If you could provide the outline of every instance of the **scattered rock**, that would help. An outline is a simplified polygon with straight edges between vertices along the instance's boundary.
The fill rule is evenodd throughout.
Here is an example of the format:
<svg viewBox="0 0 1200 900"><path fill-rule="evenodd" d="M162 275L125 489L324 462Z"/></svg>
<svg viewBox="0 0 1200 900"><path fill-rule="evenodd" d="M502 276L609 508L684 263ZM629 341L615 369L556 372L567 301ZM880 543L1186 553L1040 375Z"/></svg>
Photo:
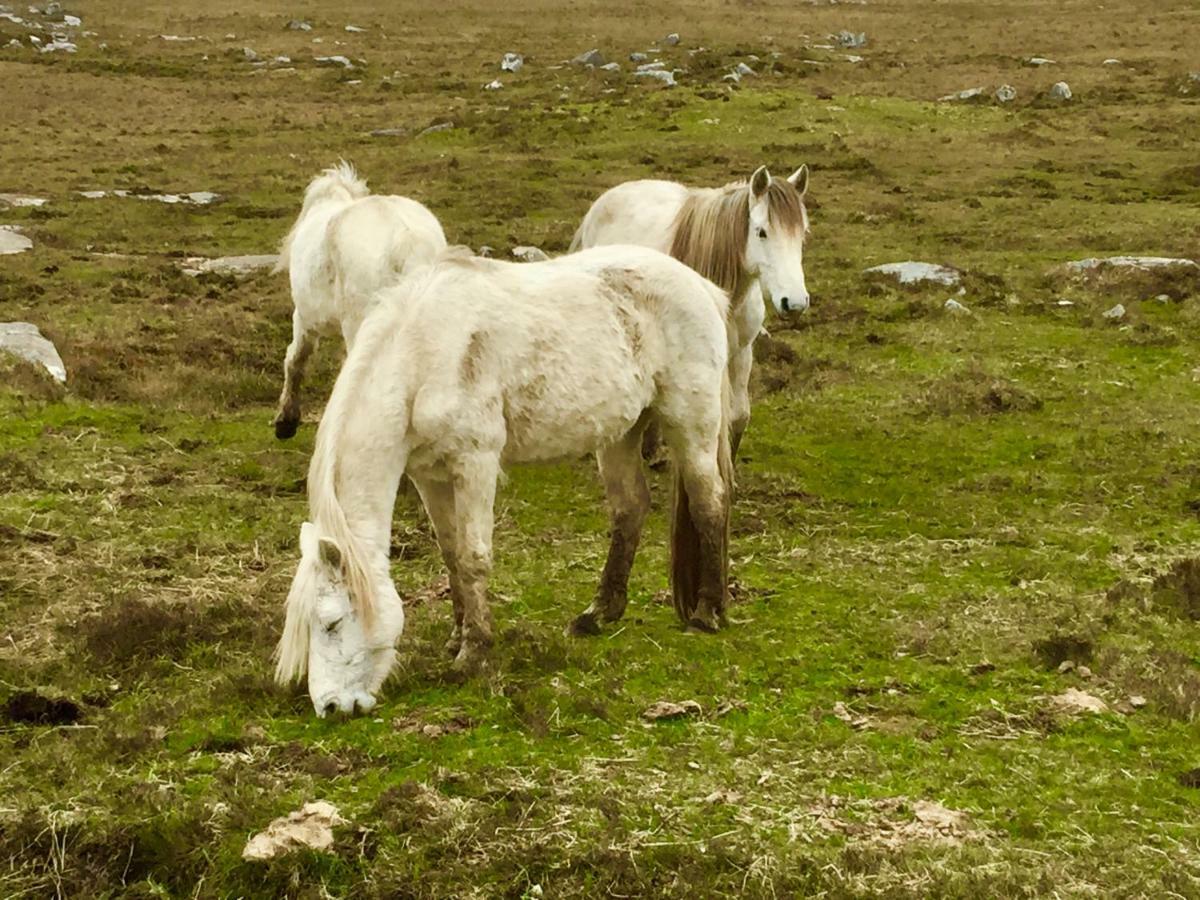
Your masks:
<svg viewBox="0 0 1200 900"><path fill-rule="evenodd" d="M1056 64L1056 61L1051 59L1039 57L1033 57L1027 60L1028 65L1037 67Z"/></svg>
<svg viewBox="0 0 1200 900"><path fill-rule="evenodd" d="M365 33L368 29L358 26L350 24L347 24L344 28L345 31L349 33Z"/></svg>
<svg viewBox="0 0 1200 900"><path fill-rule="evenodd" d="M1086 680L1092 678L1092 671L1087 665L1078 665L1076 669L1076 674L1081 678Z"/></svg>
<svg viewBox="0 0 1200 900"><path fill-rule="evenodd" d="M1053 99L1063 101L1067 101L1073 98L1072 92L1069 86L1066 82L1057 82L1050 88L1049 96Z"/></svg>
<svg viewBox="0 0 1200 900"><path fill-rule="evenodd" d="M876 266L865 270L865 274L879 274L896 278L900 284L913 284L928 282L949 286L957 285L961 279L961 274L958 270L941 265L915 261L904 261Z"/></svg>
<svg viewBox="0 0 1200 900"><path fill-rule="evenodd" d="M179 204L208 205L220 199L220 195L210 191L200 191L183 194L153 194L135 193L122 189L116 189L111 191L97 190L78 192L80 196L89 199L99 199L107 197L132 198L142 200L160 202L172 205Z"/></svg>
<svg viewBox="0 0 1200 900"><path fill-rule="evenodd" d="M62 359L53 343L42 336L36 324L22 322L0 323L0 350L19 357L30 363L43 367L54 379L61 383L66 383L67 373Z"/></svg>
<svg viewBox="0 0 1200 900"><path fill-rule="evenodd" d="M291 20L286 24L286 29L291 30L307 32L312 32L312 26L309 22L301 20Z"/></svg>
<svg viewBox="0 0 1200 900"><path fill-rule="evenodd" d="M451 734L463 733L474 727L474 723L469 717L459 714L441 722L431 723L424 722L415 716L399 717L393 720L392 725L397 731L408 733L420 734L427 738L436 739Z"/></svg>
<svg viewBox="0 0 1200 900"><path fill-rule="evenodd" d="M649 70L645 71L638 71L634 73L635 77L646 77L660 80L665 86L670 87L676 86L677 83L674 77L674 73L670 71L660 70Z"/></svg>
<svg viewBox="0 0 1200 900"><path fill-rule="evenodd" d="M951 298L946 300L944 307L945 311L950 313L959 315L972 313L970 309L955 299Z"/></svg>
<svg viewBox="0 0 1200 900"><path fill-rule="evenodd" d="M663 720L668 720L701 715L702 710L699 704L693 700L686 700L678 703L669 701L658 701L643 711L641 715L646 721L653 722Z"/></svg>
<svg viewBox="0 0 1200 900"><path fill-rule="evenodd" d="M861 730L871 726L871 719L867 716L852 713L843 702L839 701L834 704L832 714L837 718L855 730Z"/></svg>
<svg viewBox="0 0 1200 900"><path fill-rule="evenodd" d="M500 64L501 70L516 73L524 66L524 58L521 54L509 52L505 54Z"/></svg>
<svg viewBox="0 0 1200 900"><path fill-rule="evenodd" d="M0 255L11 255L20 253L30 250L33 245L32 240L20 233L16 226L2 225L0 229Z"/></svg>
<svg viewBox="0 0 1200 900"><path fill-rule="evenodd" d="M1135 709L1139 709L1143 708L1147 705L1147 701L1145 697L1140 695L1132 695L1128 698L1128 702L1131 707Z"/></svg>
<svg viewBox="0 0 1200 900"><path fill-rule="evenodd" d="M524 262L537 262L549 260L550 258L546 253L539 248L532 246L515 246L512 250L512 256L517 259Z"/></svg>
<svg viewBox="0 0 1200 900"><path fill-rule="evenodd" d="M853 64L861 63L864 59L864 57L852 54L848 54L843 57L848 61Z"/></svg>
<svg viewBox="0 0 1200 900"><path fill-rule="evenodd" d="M1070 714L1091 713L1103 713L1108 711L1108 705L1100 698L1074 688L1069 688L1064 692L1049 699L1049 703L1052 708L1059 712Z"/></svg>
<svg viewBox="0 0 1200 900"><path fill-rule="evenodd" d="M273 268L279 259L276 254L266 254L262 255L244 255L215 258L191 257L184 260L183 273L194 277L204 273L210 273L243 277L264 270Z"/></svg>
<svg viewBox="0 0 1200 900"><path fill-rule="evenodd" d="M619 63L615 62L609 62L604 65L599 67L601 70L613 72L617 72L621 71L621 67Z"/></svg>
<svg viewBox="0 0 1200 900"><path fill-rule="evenodd" d="M1115 256L1103 258L1089 258L1066 263L1069 269L1081 272L1105 268L1132 268L1146 270L1158 268L1179 266L1200 269L1200 264L1190 259L1141 256Z"/></svg>
<svg viewBox="0 0 1200 900"><path fill-rule="evenodd" d="M997 101L1001 103L1009 103L1016 99L1017 93L1015 88L1007 84L1002 84L996 91L994 95Z"/></svg>
<svg viewBox="0 0 1200 900"><path fill-rule="evenodd" d="M314 801L306 804L299 810L272 821L266 830L250 838L242 852L242 858L249 861L266 861L303 847L323 851L331 849L334 839L333 826L348 824L340 815L336 807L325 801Z"/></svg>
<svg viewBox="0 0 1200 900"><path fill-rule="evenodd" d="M390 137L405 136L409 134L409 129L402 127L393 127L373 130L369 134L374 137Z"/></svg>
<svg viewBox="0 0 1200 900"><path fill-rule="evenodd" d="M158 34L159 39L168 42L191 42L198 39L194 36L184 36L168 34Z"/></svg>
<svg viewBox="0 0 1200 900"><path fill-rule="evenodd" d="M477 255L483 258L492 258L495 252L494 248L488 245L482 245L479 249Z"/></svg>
<svg viewBox="0 0 1200 900"><path fill-rule="evenodd" d="M427 135L452 130L456 126L451 122L445 122L432 125L419 132L418 137L422 137Z"/></svg>
<svg viewBox="0 0 1200 900"><path fill-rule="evenodd" d="M744 62L739 62L733 71L738 75L743 77L746 76L756 76L757 74L755 70Z"/></svg>
<svg viewBox="0 0 1200 900"><path fill-rule="evenodd" d="M985 93L985 89L981 87L967 89L938 98L940 102L965 101L975 99L980 97Z"/></svg>
<svg viewBox="0 0 1200 900"><path fill-rule="evenodd" d="M592 49L579 55L570 61L575 65L599 67L605 63L605 59L598 49Z"/></svg>
<svg viewBox="0 0 1200 900"><path fill-rule="evenodd" d="M867 38L865 33L856 33L844 30L835 35L831 35L831 40L838 46L848 49L855 49L864 46L867 42Z"/></svg>
<svg viewBox="0 0 1200 900"><path fill-rule="evenodd" d="M484 90L494 91L503 88L503 83L498 79L494 79L494 80L485 85L484 86Z"/></svg>
<svg viewBox="0 0 1200 900"><path fill-rule="evenodd" d="M61 51L69 53L77 53L77 48L76 44L60 36L55 36L52 41L39 48L41 53L45 53Z"/></svg>
<svg viewBox="0 0 1200 900"><path fill-rule="evenodd" d="M652 61L637 66L636 72L639 73L664 69L665 63L661 61Z"/></svg>
<svg viewBox="0 0 1200 900"><path fill-rule="evenodd" d="M664 42L669 46L674 46L680 44L680 37L678 33L672 33L667 35Z"/></svg>
<svg viewBox="0 0 1200 900"><path fill-rule="evenodd" d="M1067 674L1075 670L1076 665L1074 661L1070 659L1067 659L1061 662L1057 668L1057 672L1060 674Z"/></svg>
<svg viewBox="0 0 1200 900"><path fill-rule="evenodd" d="M5 193L0 193L0 204L4 204L13 207L39 207L47 204L47 199L28 195Z"/></svg>
<svg viewBox="0 0 1200 900"><path fill-rule="evenodd" d="M632 52L629 56L630 62L639 63L646 61L648 58L647 54L640 52Z"/></svg>
<svg viewBox="0 0 1200 900"><path fill-rule="evenodd" d="M1103 317L1110 320L1119 320L1125 316L1126 310L1123 304L1118 303L1114 306L1103 313Z"/></svg>
<svg viewBox="0 0 1200 900"><path fill-rule="evenodd" d="M3 719L16 723L47 725L62 725L75 723L83 717L83 709L75 702L65 698L49 697L37 691L21 690L9 696L2 709Z"/></svg>
<svg viewBox="0 0 1200 900"><path fill-rule="evenodd" d="M354 68L353 63L346 57L342 55L315 57L314 62L320 66L339 66L346 69L350 69Z"/></svg>
<svg viewBox="0 0 1200 900"><path fill-rule="evenodd" d="M1106 66L1120 65L1122 64L1121 60L1114 58L1109 58L1104 60L1102 64Z"/></svg>

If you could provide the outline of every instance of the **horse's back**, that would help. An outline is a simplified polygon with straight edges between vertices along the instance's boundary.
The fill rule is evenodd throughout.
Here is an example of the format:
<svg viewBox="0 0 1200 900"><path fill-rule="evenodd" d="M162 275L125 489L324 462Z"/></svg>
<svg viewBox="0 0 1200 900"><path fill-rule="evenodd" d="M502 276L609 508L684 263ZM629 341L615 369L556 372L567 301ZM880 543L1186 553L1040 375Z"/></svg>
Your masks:
<svg viewBox="0 0 1200 900"><path fill-rule="evenodd" d="M608 190L595 201L585 216L578 233L577 246L582 249L611 244L636 244L668 253L671 243L675 217L687 198L689 189L684 185L670 181L645 179L623 183Z"/></svg>

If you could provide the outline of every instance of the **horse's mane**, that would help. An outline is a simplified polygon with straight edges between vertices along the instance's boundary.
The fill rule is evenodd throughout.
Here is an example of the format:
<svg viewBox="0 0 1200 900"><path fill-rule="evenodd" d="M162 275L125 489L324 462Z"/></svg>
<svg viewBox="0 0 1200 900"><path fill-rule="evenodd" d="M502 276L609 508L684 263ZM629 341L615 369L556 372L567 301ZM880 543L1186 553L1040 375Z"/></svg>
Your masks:
<svg viewBox="0 0 1200 900"><path fill-rule="evenodd" d="M306 188L301 211L293 225L280 244L279 253L273 272L282 272L289 268L291 247L296 231L306 212L316 203L322 200L337 198L339 195L348 201L359 199L368 196L370 192L366 183L358 174L352 164L340 159L338 164L325 169L311 180Z"/></svg>
<svg viewBox="0 0 1200 900"><path fill-rule="evenodd" d="M310 514L316 535L335 544L341 555L341 574L348 591L352 608L366 629L370 626L377 609L375 591L363 546L350 527L337 495L338 438L344 431L349 402L357 392L350 389L347 378L339 377L318 429L307 480ZM276 677L282 684L305 675L309 653L310 631L316 596L312 583L313 568L302 561L287 598L285 627L277 651ZM361 368L348 358L342 374L353 378L353 371Z"/></svg>
<svg viewBox="0 0 1200 900"><path fill-rule="evenodd" d="M717 191L691 191L677 214L674 223L674 234L670 254L719 286L736 299L737 290L746 275L744 267L745 244L749 226L750 191L748 181L731 182ZM772 178L767 187L768 213L770 221L789 229L805 229L808 222L802 196L784 179Z"/></svg>

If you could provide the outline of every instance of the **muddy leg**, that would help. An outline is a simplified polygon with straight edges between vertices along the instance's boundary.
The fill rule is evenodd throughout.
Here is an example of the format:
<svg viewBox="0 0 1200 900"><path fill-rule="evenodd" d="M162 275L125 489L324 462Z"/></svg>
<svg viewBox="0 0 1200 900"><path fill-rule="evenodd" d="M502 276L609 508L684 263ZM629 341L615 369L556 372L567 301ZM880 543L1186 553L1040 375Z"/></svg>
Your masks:
<svg viewBox="0 0 1200 900"><path fill-rule="evenodd" d="M296 433L300 419L299 393L304 371L309 357L317 345L318 339L313 333L306 330L297 311L293 312L293 338L286 352L284 366L284 384L280 398L278 411L274 421L275 434L278 439L289 439Z"/></svg>
<svg viewBox="0 0 1200 900"><path fill-rule="evenodd" d="M461 645L454 662L454 669L468 674L477 669L484 660L492 643L492 621L486 593L492 562L492 538L494 522L494 498L499 469L498 455L481 452L460 461L455 474L454 487L456 538L456 570L460 578L463 612Z"/></svg>
<svg viewBox="0 0 1200 900"><path fill-rule="evenodd" d="M446 652L452 657L457 655L462 645L463 610L462 587L457 570L454 490L450 482L423 480L416 486L430 518L441 553L448 572L455 622L451 635L445 645Z"/></svg>
<svg viewBox="0 0 1200 900"><path fill-rule="evenodd" d="M627 603L628 580L650 503L650 498L641 460L642 437L640 428L635 428L621 441L598 453L599 466L610 508L610 548L596 595L589 607L572 621L568 633L578 636L599 634L601 623L617 621L623 614Z"/></svg>
<svg viewBox="0 0 1200 900"><path fill-rule="evenodd" d="M697 604L688 622L688 626L704 632L715 632L724 624L728 602L728 490L721 474L716 452L700 443L682 444L668 435L667 439L673 445L681 483L680 489L686 494L688 512L698 537Z"/></svg>

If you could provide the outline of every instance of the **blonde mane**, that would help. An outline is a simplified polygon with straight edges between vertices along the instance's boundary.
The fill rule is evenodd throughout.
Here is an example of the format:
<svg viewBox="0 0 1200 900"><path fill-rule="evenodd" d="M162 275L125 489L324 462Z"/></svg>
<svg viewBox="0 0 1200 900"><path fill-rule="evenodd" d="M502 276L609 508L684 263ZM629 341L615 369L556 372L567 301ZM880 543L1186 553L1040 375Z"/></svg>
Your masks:
<svg viewBox="0 0 1200 900"><path fill-rule="evenodd" d="M692 191L676 216L670 255L684 263L726 291L736 304L748 274L745 269L745 250L749 227L750 189L747 181L738 181L726 185L717 192ZM789 230L806 228L807 216L801 195L784 179L772 178L767 189L769 220Z"/></svg>

